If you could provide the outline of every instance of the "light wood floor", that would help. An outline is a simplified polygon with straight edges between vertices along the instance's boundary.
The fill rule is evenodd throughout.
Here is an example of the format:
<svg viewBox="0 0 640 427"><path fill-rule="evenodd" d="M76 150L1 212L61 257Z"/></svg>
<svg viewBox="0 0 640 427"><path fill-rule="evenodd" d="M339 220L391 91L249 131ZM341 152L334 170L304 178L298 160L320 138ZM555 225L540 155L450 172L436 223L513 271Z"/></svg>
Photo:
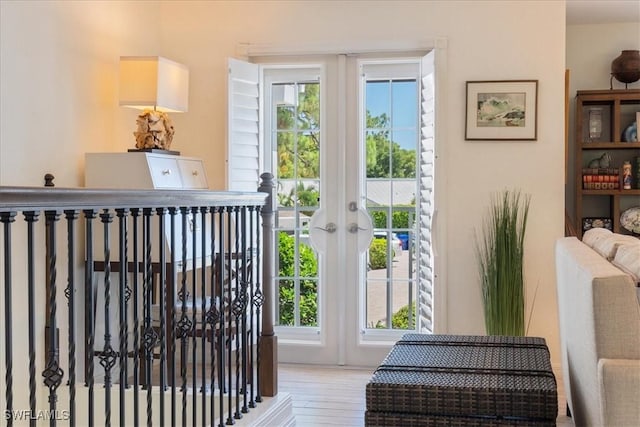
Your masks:
<svg viewBox="0 0 640 427"><path fill-rule="evenodd" d="M347 426L364 426L365 396L365 387L372 375L374 369L370 368L336 367L285 364L279 364L279 391L291 393L293 403L293 409L297 426L328 426L332 425ZM574 425L571 419L565 416L566 403L560 374L555 372L558 385L559 416L557 420L557 427L569 427Z"/></svg>

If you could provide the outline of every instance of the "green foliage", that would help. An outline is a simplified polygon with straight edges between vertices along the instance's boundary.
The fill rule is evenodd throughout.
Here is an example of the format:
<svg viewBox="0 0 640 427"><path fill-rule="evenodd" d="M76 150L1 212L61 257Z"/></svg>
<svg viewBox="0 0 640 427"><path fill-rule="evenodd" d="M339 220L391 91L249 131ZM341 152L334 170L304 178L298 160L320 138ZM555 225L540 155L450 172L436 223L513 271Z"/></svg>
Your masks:
<svg viewBox="0 0 640 427"><path fill-rule="evenodd" d="M409 212L405 211L393 211L392 216L392 222L391 227L394 229L406 229L410 227L409 222ZM370 210L369 212L372 218L373 223L375 228L387 228L387 212L382 210ZM410 206L413 208L414 206Z"/></svg>
<svg viewBox="0 0 640 427"><path fill-rule="evenodd" d="M320 117L319 84L313 83L294 86L298 91L298 106L283 105L277 107L277 126L278 132L277 136L278 154L278 178L282 179L293 178L319 178L319 158L320 152L319 129Z"/></svg>
<svg viewBox="0 0 640 427"><path fill-rule="evenodd" d="M524 335L524 278L523 271L524 239L530 200L530 196L526 195L522 199L520 192L505 190L499 197L493 195L489 213L484 222L482 240L476 234L476 251L478 256L483 298L486 332L490 335L509 335L520 336Z"/></svg>
<svg viewBox="0 0 640 427"><path fill-rule="evenodd" d="M373 210L375 211L369 211L370 215L371 215L374 226L374 228L387 228L387 224L386 221L387 216L385 211L377 210Z"/></svg>
<svg viewBox="0 0 640 427"><path fill-rule="evenodd" d="M303 182L299 182L295 188L292 188L288 194L277 192L278 201L279 205L284 207L305 206L318 206L319 190L313 185L309 185L305 187ZM312 216L314 212L312 211L300 211L308 216Z"/></svg>
<svg viewBox="0 0 640 427"><path fill-rule="evenodd" d="M305 84L303 91L298 84L298 106L282 105L277 108L277 129L278 179L303 178L319 178L319 158L320 152L319 129L320 117L319 84ZM371 129L366 135L366 155L367 177L372 178L414 178L416 165L416 150L409 150L401 148L399 144L390 140L390 120L387 115L373 116L367 111L367 129Z"/></svg>
<svg viewBox="0 0 640 427"><path fill-rule="evenodd" d="M392 319L392 329L414 329L415 321L415 302L411 304L412 321L411 328L409 325L409 306L407 305L400 308L397 312L393 314Z"/></svg>
<svg viewBox="0 0 640 427"><path fill-rule="evenodd" d="M301 326L317 326L317 259L312 249L307 244L299 244L299 271L300 301L299 306ZM279 281L279 325L295 326L295 281L291 279L284 279ZM280 232L278 242L279 264L279 277L291 277L295 276L294 237L284 232Z"/></svg>
<svg viewBox="0 0 640 427"><path fill-rule="evenodd" d="M407 305L402 307L396 312L392 316L392 329L398 329L411 330L415 329L416 319L415 312L416 314L415 305L414 301L411 306L411 310L412 316L411 327L409 324L409 306ZM378 321L375 326L375 328L380 329L386 329L386 324L382 321Z"/></svg>
<svg viewBox="0 0 640 427"><path fill-rule="evenodd" d="M394 211L392 215L392 228L396 229L405 228L409 228L409 212L405 211Z"/></svg>
<svg viewBox="0 0 640 427"><path fill-rule="evenodd" d="M373 270L387 268L387 239L382 238L378 239L373 239L370 245L369 250L369 268Z"/></svg>
<svg viewBox="0 0 640 427"><path fill-rule="evenodd" d="M366 156L367 178L414 178L416 171L416 150L409 150L401 148L399 144L390 140L390 118L385 114L378 116L371 116L369 111L367 111L366 123L369 130L366 135Z"/></svg>

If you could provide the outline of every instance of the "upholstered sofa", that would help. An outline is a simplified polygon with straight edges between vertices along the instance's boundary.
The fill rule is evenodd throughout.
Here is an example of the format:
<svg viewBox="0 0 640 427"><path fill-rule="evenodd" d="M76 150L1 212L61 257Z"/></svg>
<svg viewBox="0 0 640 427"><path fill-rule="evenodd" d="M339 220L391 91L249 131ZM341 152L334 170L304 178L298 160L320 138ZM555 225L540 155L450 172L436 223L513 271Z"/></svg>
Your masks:
<svg viewBox="0 0 640 427"><path fill-rule="evenodd" d="M568 406L576 426L597 426L634 427L640 425L640 290L637 286L640 279L640 239L604 231L586 232L582 242L573 236L557 240L555 250L558 302L564 388Z"/></svg>

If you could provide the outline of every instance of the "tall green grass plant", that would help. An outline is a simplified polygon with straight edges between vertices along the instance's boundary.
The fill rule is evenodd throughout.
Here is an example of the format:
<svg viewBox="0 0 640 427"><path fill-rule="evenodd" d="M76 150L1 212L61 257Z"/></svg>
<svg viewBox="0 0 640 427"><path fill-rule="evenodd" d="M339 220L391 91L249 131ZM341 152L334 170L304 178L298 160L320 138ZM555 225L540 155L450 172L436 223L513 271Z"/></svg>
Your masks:
<svg viewBox="0 0 640 427"><path fill-rule="evenodd" d="M525 320L524 311L525 307L523 262L524 256L524 240L530 201L530 195L523 195L517 190L505 190L501 193L493 195L488 214L484 221L481 238L476 233L476 244L482 288L486 332L490 335L502 335L523 336L525 332Z"/></svg>

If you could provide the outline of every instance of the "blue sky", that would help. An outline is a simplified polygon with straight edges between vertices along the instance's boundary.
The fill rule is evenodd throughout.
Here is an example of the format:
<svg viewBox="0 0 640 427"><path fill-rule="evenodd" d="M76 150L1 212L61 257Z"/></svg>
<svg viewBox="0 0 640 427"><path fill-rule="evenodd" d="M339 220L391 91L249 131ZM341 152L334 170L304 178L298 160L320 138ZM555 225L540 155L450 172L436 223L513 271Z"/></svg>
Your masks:
<svg viewBox="0 0 640 427"><path fill-rule="evenodd" d="M406 149L416 149L417 121L418 95L416 81L397 81L393 82L385 81L378 81L374 82L368 82L366 88L366 107L374 117L385 113L393 119L391 123L392 129L392 139Z"/></svg>

